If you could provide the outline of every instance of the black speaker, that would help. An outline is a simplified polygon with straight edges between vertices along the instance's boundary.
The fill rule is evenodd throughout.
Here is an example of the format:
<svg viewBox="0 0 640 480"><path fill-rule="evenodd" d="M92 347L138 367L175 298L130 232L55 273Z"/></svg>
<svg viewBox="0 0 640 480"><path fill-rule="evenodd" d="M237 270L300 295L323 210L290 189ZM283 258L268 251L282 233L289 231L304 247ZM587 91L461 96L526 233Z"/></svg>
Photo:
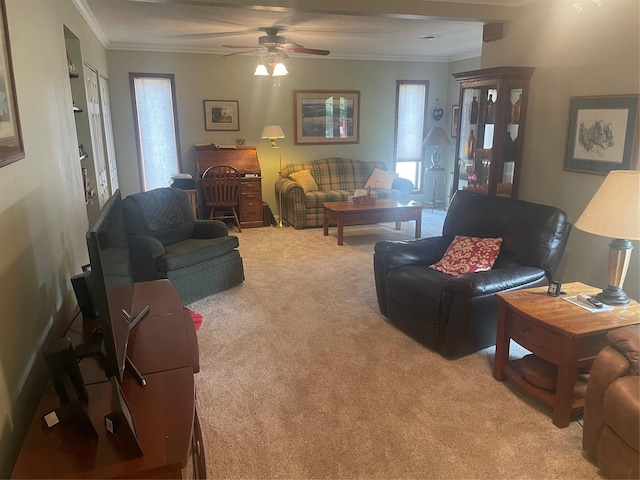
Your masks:
<svg viewBox="0 0 640 480"><path fill-rule="evenodd" d="M75 276L71 278L71 282L80 308L82 314L84 318L95 318L98 316L98 312L92 300L91 295L93 289L93 285L91 277L91 271L86 271L81 274Z"/></svg>

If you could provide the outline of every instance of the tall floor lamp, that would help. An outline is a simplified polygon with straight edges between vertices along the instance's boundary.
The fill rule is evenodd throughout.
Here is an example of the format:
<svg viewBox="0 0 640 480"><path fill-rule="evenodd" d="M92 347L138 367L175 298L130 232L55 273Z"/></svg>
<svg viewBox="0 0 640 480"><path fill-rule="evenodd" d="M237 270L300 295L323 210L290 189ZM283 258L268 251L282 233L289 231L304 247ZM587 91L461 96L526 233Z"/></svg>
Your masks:
<svg viewBox="0 0 640 480"><path fill-rule="evenodd" d="M640 171L617 170L609 173L592 199L576 222L575 227L588 233L613 238L609 246L609 278L607 288L597 295L598 300L608 305L621 306L628 305L631 301L623 290L623 285L630 262L633 247L630 240L640 240Z"/></svg>
<svg viewBox="0 0 640 480"><path fill-rule="evenodd" d="M282 168L280 147L276 145L276 139L285 138L284 133L282 129L279 125L268 125L264 127L261 138L265 139L269 139L271 142L271 148L278 149L279 157L279 173L278 171L279 178L282 178ZM284 227L282 212L282 191L280 188L279 193L279 222L277 226L280 228Z"/></svg>

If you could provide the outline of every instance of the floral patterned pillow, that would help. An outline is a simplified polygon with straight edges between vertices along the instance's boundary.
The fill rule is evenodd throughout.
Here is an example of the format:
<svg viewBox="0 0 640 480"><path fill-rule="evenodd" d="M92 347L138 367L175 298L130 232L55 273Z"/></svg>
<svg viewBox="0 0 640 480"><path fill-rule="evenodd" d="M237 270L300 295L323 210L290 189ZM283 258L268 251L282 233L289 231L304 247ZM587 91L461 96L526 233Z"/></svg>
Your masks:
<svg viewBox="0 0 640 480"><path fill-rule="evenodd" d="M429 267L446 274L453 275L458 275L466 273L480 272L490 270L499 254L502 238L486 238L463 236L456 236L447 249L442 259Z"/></svg>

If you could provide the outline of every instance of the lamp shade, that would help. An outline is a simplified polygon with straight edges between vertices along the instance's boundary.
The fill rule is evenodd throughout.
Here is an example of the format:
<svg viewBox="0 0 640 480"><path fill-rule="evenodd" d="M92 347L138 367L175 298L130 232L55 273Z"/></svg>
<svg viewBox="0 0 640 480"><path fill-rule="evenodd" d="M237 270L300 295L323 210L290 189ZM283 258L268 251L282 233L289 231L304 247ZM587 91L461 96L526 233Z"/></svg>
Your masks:
<svg viewBox="0 0 640 480"><path fill-rule="evenodd" d="M632 240L640 240L640 171L616 170L610 172L575 224L575 227L586 232L610 238Z"/></svg>
<svg viewBox="0 0 640 480"><path fill-rule="evenodd" d="M268 125L264 127L261 138L275 139L278 138L286 138L282 129L279 125Z"/></svg>
<svg viewBox="0 0 640 480"><path fill-rule="evenodd" d="M261 63L256 68L255 73L254 71L254 76L269 76L268 70L267 69L265 65Z"/></svg>
<svg viewBox="0 0 640 480"><path fill-rule="evenodd" d="M450 142L446 133L442 127L436 126L431 129L428 133L423 142L423 145L434 146L441 146L450 145Z"/></svg>
<svg viewBox="0 0 640 480"><path fill-rule="evenodd" d="M272 76L276 77L280 76L284 76L288 75L288 71L283 63L277 63L274 67L273 71Z"/></svg>

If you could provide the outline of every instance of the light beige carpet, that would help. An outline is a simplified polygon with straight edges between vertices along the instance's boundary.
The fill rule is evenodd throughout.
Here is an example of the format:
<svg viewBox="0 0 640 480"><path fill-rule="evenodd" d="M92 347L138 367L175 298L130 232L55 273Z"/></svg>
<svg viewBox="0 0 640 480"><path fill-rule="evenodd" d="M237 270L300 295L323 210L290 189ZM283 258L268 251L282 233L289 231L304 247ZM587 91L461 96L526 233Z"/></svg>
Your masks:
<svg viewBox="0 0 640 480"><path fill-rule="evenodd" d="M372 252L375 240L412 238L413 224L405 224L399 233L389 224L370 226L345 228L345 246L336 246L335 228L324 238L321 229L272 228L246 229L239 236L246 277L244 284L189 305L205 316L199 337L201 370L196 377L198 410L203 430L209 478L350 478L439 479L548 478L579 479L600 478L597 467L584 457L581 447L582 428L576 421L563 430L553 426L548 409L522 395L515 386L492 379L493 348L451 362L408 338L386 322L378 310L373 279ZM440 233L444 213L425 214L424 236Z"/></svg>

